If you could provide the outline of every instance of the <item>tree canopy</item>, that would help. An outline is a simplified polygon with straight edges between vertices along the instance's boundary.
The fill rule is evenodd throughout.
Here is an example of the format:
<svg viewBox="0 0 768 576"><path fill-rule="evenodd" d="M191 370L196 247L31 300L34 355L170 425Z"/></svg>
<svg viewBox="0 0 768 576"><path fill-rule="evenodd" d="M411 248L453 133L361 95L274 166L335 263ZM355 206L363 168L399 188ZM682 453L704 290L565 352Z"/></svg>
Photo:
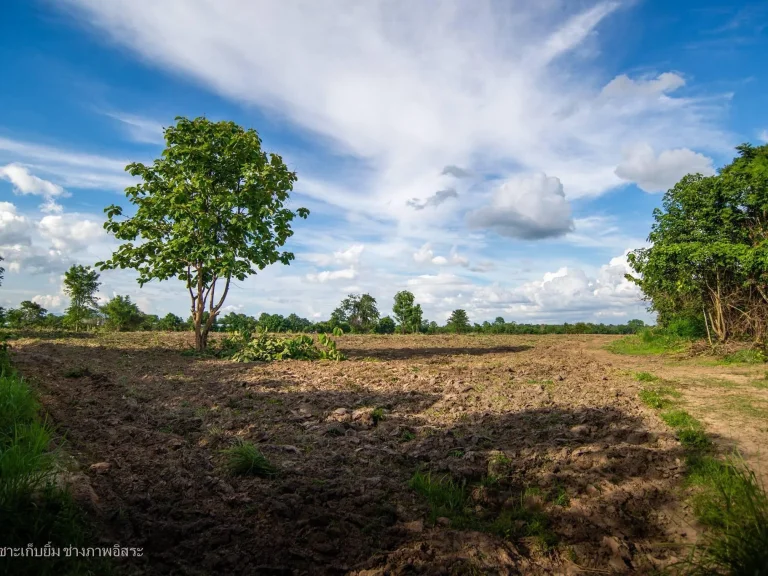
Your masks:
<svg viewBox="0 0 768 576"><path fill-rule="evenodd" d="M331 319L337 323L348 323L354 332L370 332L375 328L379 320L379 313L376 303L376 299L369 294L355 295L357 294L351 294L343 300L338 308L333 311Z"/></svg>
<svg viewBox="0 0 768 576"><path fill-rule="evenodd" d="M124 220L117 220L124 213L121 207L113 205L105 209L108 219L104 227L118 239L128 241L120 246L109 260L97 264L101 269L132 268L137 269L140 286L154 279L161 281L176 277L184 282L189 293L198 350L205 350L208 334L227 296L232 280L241 280L278 261L288 265L295 255L281 249L293 232L290 224L296 216L306 218L310 212L306 208L289 209L285 207L296 178L279 155L263 152L257 132L226 121L214 122L204 118L189 119L178 117L175 125L165 129L166 149L151 165L132 163L126 169L130 174L141 179L140 183L126 189L126 196L136 209L135 214Z"/></svg>
<svg viewBox="0 0 768 576"><path fill-rule="evenodd" d="M97 304L95 295L100 285L98 273L89 266L73 265L65 274L63 282L64 293L70 298L70 305L65 314L65 321L76 330L80 329L83 321L92 316Z"/></svg>
<svg viewBox="0 0 768 576"><path fill-rule="evenodd" d="M681 321L700 322L707 331L721 341L733 336L765 340L768 323L768 145L756 147L746 144L738 147L738 156L715 176L687 175L665 194L662 208L654 211L654 224L648 239L653 246L631 252L628 259L637 276L629 276L640 286L662 325Z"/></svg>
<svg viewBox="0 0 768 576"><path fill-rule="evenodd" d="M394 301L393 312L396 320L400 327L400 331L404 333L410 333L419 332L421 328L422 318L422 310L420 305L415 303L415 296L409 291L401 291L395 294Z"/></svg>
<svg viewBox="0 0 768 576"><path fill-rule="evenodd" d="M136 304L132 302L129 296L125 296L117 295L108 302L100 307L100 309L106 319L106 324L108 329L119 331L133 330L140 326L144 320L145 316L141 311Z"/></svg>
<svg viewBox="0 0 768 576"><path fill-rule="evenodd" d="M466 311L462 309L457 309L452 312L449 318L446 326L451 332L462 333L470 331L471 327Z"/></svg>

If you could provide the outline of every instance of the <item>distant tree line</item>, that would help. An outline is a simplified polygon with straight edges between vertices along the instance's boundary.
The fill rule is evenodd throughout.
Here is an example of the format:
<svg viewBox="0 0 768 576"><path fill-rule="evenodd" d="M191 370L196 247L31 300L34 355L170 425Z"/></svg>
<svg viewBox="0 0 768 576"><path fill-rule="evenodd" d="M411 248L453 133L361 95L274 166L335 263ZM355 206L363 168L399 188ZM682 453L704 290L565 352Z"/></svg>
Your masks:
<svg viewBox="0 0 768 576"><path fill-rule="evenodd" d="M257 317L235 312L215 317L210 324L211 331L252 333L259 329L270 332L297 333L331 333L337 328L345 333L366 334L420 333L425 334L460 333L507 334L632 334L645 326L642 320L631 320L625 324L613 325L588 323L538 324L509 322L498 316L493 322L471 323L465 309L454 310L444 326L424 318L421 307L411 292L401 291L395 295L392 316L381 316L375 298L369 294L351 294L344 298L328 320L314 322L296 314L284 315L264 313ZM72 266L64 276L64 291L70 298L70 304L63 315L50 313L38 303L27 300L20 303L18 307L7 310L0 309L0 326L15 330L37 329L81 331L86 330L123 331L194 331L195 320L191 315L186 319L171 313L161 316L144 313L129 296L118 295L103 304L98 304L99 273L87 266ZM209 318L207 310L200 320L207 324Z"/></svg>

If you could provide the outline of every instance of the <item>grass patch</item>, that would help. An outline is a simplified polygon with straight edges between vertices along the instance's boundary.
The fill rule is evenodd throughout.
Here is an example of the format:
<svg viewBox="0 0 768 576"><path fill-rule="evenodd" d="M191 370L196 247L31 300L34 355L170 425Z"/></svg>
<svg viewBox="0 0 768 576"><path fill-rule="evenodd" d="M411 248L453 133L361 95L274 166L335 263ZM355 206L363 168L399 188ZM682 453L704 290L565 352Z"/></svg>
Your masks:
<svg viewBox="0 0 768 576"><path fill-rule="evenodd" d="M654 382L659 380L660 378L648 372L639 372L635 374L636 381L645 382Z"/></svg>
<svg viewBox="0 0 768 576"><path fill-rule="evenodd" d="M642 402L648 406L655 409L664 409L669 407L674 403L670 398L671 394L665 388L642 388L639 393L639 397Z"/></svg>
<svg viewBox="0 0 768 576"><path fill-rule="evenodd" d="M693 465L691 477L701 489L693 501L694 511L701 522L710 528L702 537L689 562L692 567L692 574L719 574L752 575L765 574L768 566L768 496L754 474L743 462L733 459L724 462L706 456Z"/></svg>
<svg viewBox="0 0 768 576"><path fill-rule="evenodd" d="M457 482L447 475L439 476L434 476L429 472L424 473L417 471L410 480L409 487L426 500L429 506L429 523L435 523L436 519L442 517L450 519L452 527L458 528L467 527L472 523L468 515L469 499L467 488L464 482Z"/></svg>
<svg viewBox="0 0 768 576"><path fill-rule="evenodd" d="M428 522L434 524L438 518L448 518L453 529L469 529L487 531L508 539L525 541L530 545L542 551L548 551L558 543L558 537L551 528L551 522L543 509L544 503L548 501L564 507L568 506L570 501L564 489L557 489L545 499L538 488L529 488L520 494L518 501L512 500L508 502L498 515L482 518L475 514L470 502L470 491L465 483L456 481L448 475L437 476L419 471L414 474L409 483L410 488L425 499L429 506ZM497 487L498 480L490 476L482 479L479 485L486 488Z"/></svg>
<svg viewBox="0 0 768 576"><path fill-rule="evenodd" d="M725 574L750 576L768 573L768 496L754 474L743 462L734 459L722 460L714 456L714 446L700 421L682 409L670 409L660 413L664 422L675 430L678 438L685 449L687 470L686 483L696 491L692 498L693 511L700 522L709 528L701 538L687 560L682 563L685 574L696 575ZM672 402L657 390L642 390L641 397L646 404L661 409L669 406ZM755 409L750 402L749 407Z"/></svg>
<svg viewBox="0 0 768 576"><path fill-rule="evenodd" d="M222 451L225 457L225 467L231 475L251 475L263 477L269 477L276 474L277 470L259 450L252 442L246 441L239 439L235 445Z"/></svg>
<svg viewBox="0 0 768 576"><path fill-rule="evenodd" d="M655 329L647 329L635 335L627 336L609 343L605 349L617 354L632 355L646 355L671 354L683 352L690 346L691 340Z"/></svg>
<svg viewBox="0 0 768 576"><path fill-rule="evenodd" d="M764 352L758 349L744 349L725 355L719 362L723 364L761 364L766 362L766 356Z"/></svg>

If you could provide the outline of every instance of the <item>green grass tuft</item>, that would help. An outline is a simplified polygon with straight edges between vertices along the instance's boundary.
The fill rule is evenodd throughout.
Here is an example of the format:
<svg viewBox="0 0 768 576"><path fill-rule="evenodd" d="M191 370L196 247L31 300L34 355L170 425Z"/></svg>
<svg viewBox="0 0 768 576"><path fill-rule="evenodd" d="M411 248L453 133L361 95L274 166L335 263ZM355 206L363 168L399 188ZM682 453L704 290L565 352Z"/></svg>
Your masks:
<svg viewBox="0 0 768 576"><path fill-rule="evenodd" d="M658 381L660 378L648 372L639 372L635 374L635 378L639 381L644 382L651 382Z"/></svg>
<svg viewBox="0 0 768 576"><path fill-rule="evenodd" d="M430 522L434 523L437 518L445 517L450 519L453 527L458 528L464 527L470 523L467 515L468 495L466 484L457 482L447 475L434 477L430 472L424 473L419 471L414 474L409 483L409 487L427 500L430 509L429 516Z"/></svg>
<svg viewBox="0 0 768 576"><path fill-rule="evenodd" d="M692 567L691 574L728 574L749 576L766 573L768 565L768 496L753 472L742 463L734 459L724 462L709 458L703 458L695 466L695 481L702 489L694 500L694 511L701 522L711 528L704 535L690 561Z"/></svg>
<svg viewBox="0 0 768 576"><path fill-rule="evenodd" d="M259 450L252 442L246 441L239 439L236 445L222 451L225 456L225 468L233 475L251 475L263 477L269 477L275 475L277 470Z"/></svg>

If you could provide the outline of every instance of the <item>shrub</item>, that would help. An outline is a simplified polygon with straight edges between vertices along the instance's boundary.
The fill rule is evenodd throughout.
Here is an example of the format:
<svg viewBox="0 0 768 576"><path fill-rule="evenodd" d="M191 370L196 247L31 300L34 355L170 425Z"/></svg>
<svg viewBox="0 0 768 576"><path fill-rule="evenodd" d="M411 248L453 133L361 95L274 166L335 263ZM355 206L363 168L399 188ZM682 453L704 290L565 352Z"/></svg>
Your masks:
<svg viewBox="0 0 768 576"><path fill-rule="evenodd" d="M223 353L236 361L242 362L261 361L266 362L291 359L298 360L317 360L321 359L338 361L346 359L344 355L337 349L335 341L326 334L319 334L317 345L311 335L301 334L294 337L279 337L262 330L253 336L247 333L234 332L226 338L223 347Z"/></svg>

